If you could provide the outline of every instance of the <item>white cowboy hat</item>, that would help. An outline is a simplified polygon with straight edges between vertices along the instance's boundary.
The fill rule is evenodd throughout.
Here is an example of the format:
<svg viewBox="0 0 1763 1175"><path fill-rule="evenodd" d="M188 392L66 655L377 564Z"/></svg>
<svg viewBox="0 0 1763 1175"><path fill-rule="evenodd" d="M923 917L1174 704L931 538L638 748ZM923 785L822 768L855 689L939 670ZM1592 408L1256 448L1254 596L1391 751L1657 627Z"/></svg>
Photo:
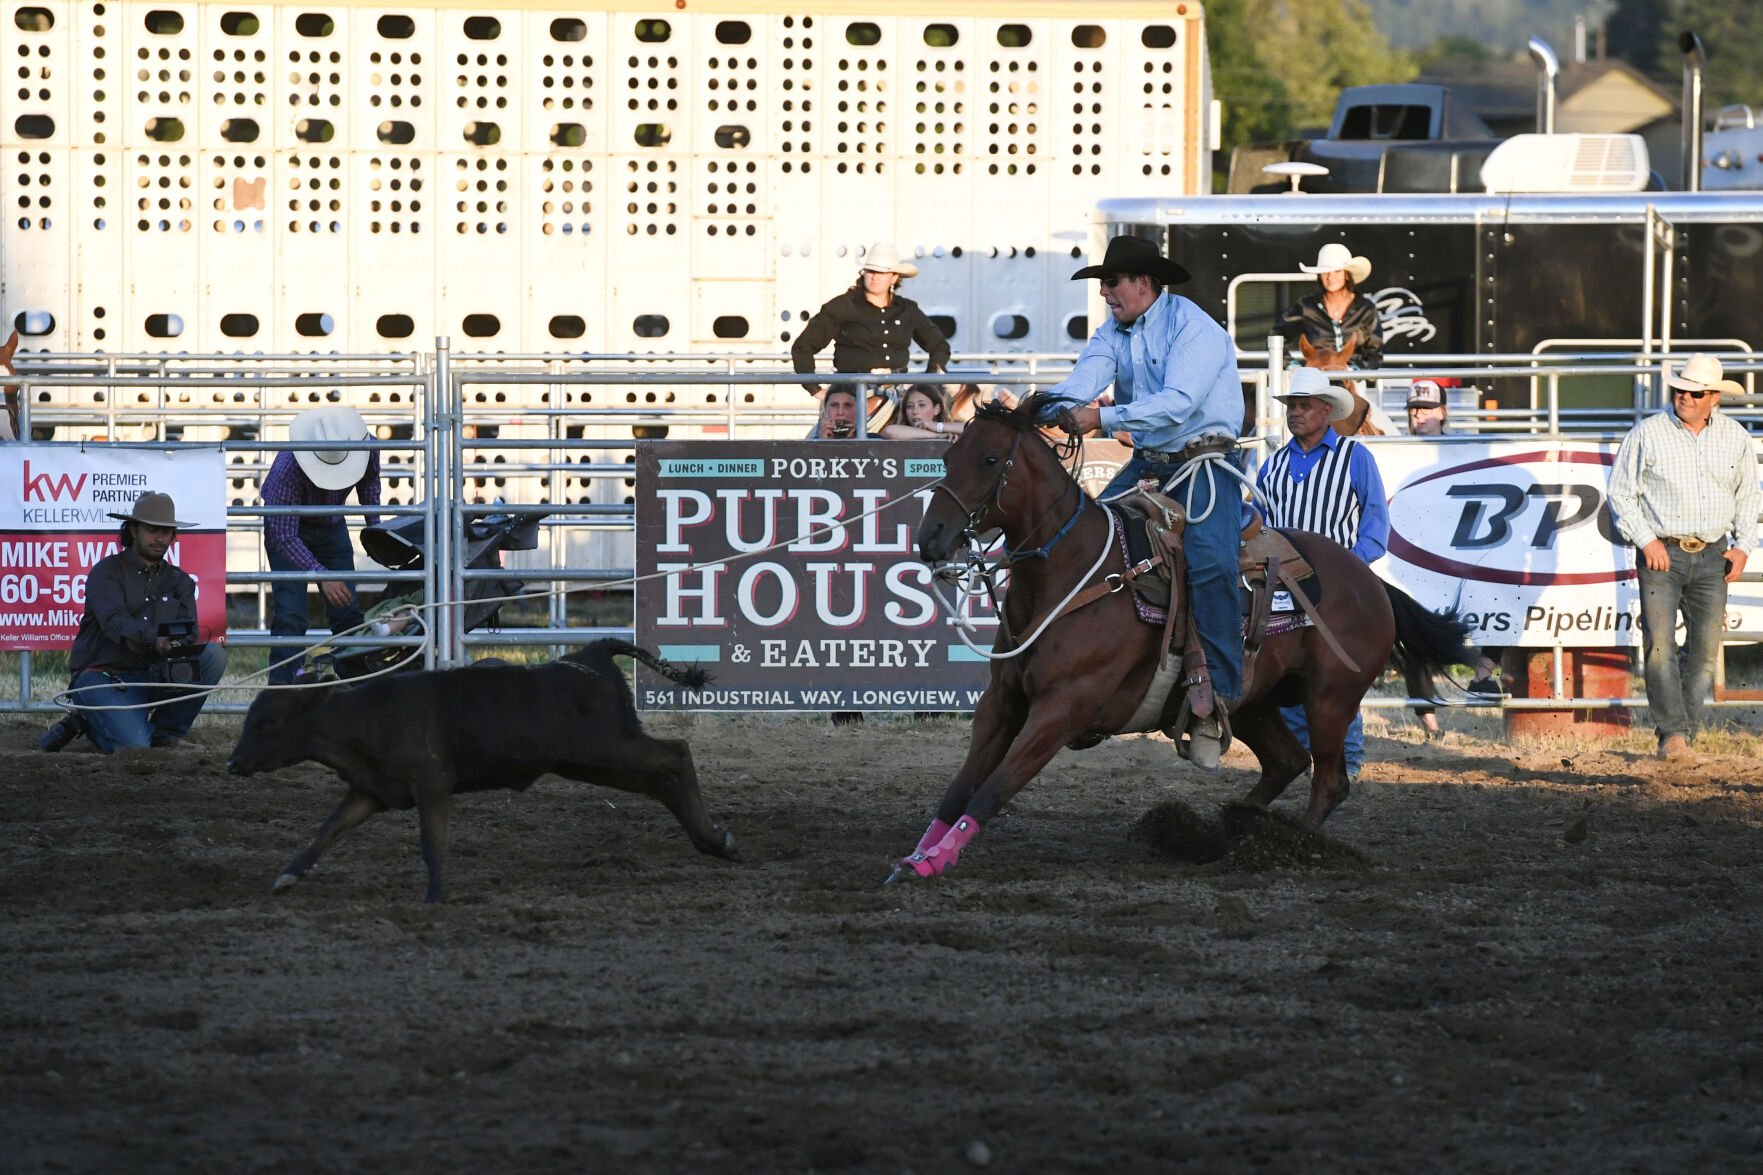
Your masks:
<svg viewBox="0 0 1763 1175"><path fill-rule="evenodd" d="M866 271L895 273L903 277L914 277L920 272L914 264L900 261L897 250L893 244L885 242L878 242L871 245L865 256L862 269Z"/></svg>
<svg viewBox="0 0 1763 1175"><path fill-rule="evenodd" d="M1731 395L1743 394L1743 386L1736 381L1723 378L1723 366L1717 358L1704 354L1695 354L1683 365L1676 375L1671 375L1668 368L1665 382L1672 388L1694 391L1710 390Z"/></svg>
<svg viewBox="0 0 1763 1175"><path fill-rule="evenodd" d="M1275 395L1276 400L1288 401L1301 397L1314 397L1328 401L1332 405L1329 423L1345 419L1354 409L1354 396L1345 387L1331 383L1321 370L1313 368L1297 368L1288 373L1286 390Z"/></svg>
<svg viewBox="0 0 1763 1175"><path fill-rule="evenodd" d="M1305 265L1300 262L1299 268L1304 272L1318 275L1336 271L1345 270L1356 285L1362 282L1370 275L1372 264L1366 257L1353 255L1345 245L1338 243L1330 243L1320 248L1315 265Z"/></svg>
<svg viewBox="0 0 1763 1175"><path fill-rule="evenodd" d="M123 521L132 521L159 528L182 529L192 528L195 524L177 520L174 502L168 494L147 491L137 496L129 514L110 512L109 517Z"/></svg>
<svg viewBox="0 0 1763 1175"><path fill-rule="evenodd" d="M328 447L328 443L371 440L363 417L353 408L339 405L312 409L296 417L288 427L291 441L317 442L313 448L293 450L301 470L314 485L323 490L345 490L357 484L365 473L371 454L368 450L339 450Z"/></svg>

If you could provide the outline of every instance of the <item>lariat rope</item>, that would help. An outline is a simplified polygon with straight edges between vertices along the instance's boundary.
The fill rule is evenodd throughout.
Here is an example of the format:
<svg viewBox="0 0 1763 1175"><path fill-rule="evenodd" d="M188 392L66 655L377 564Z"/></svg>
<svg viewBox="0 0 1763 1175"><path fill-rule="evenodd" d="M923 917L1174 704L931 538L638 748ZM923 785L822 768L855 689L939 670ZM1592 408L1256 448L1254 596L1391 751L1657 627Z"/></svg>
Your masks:
<svg viewBox="0 0 1763 1175"><path fill-rule="evenodd" d="M329 646L336 638L359 634L375 625L449 607L527 601L584 592L598 592L745 561L826 535L893 508L943 485L947 478L938 478L867 510L803 534L799 534L764 547L720 558L629 578L576 587L465 600L411 603L342 631L329 634L326 639L303 648L233 682L205 687L173 683L148 682L128 683L104 682L61 690L50 697L50 702L72 712L152 709L172 701L185 701L226 691L250 688L288 690L330 688L336 681L255 686L251 684L281 666L304 660L310 653ZM97 705L70 700L77 694L117 688L130 688L175 693L173 697L126 705ZM383 668L346 679L353 684L398 672L423 656L435 637L431 627L424 625L420 644L409 646L407 654Z"/></svg>
<svg viewBox="0 0 1763 1175"><path fill-rule="evenodd" d="M975 532L967 530L968 546L962 567L949 562L933 572L932 594L948 615L948 621L965 647L989 661L1007 660L1025 653L1063 613L1064 608L1095 578L1107 559L1113 544L1113 528L1105 529L1103 545L1089 571L1076 581L1061 601L1021 643L1007 652L999 653L977 646L971 637L977 629L962 607L962 602L983 595L989 596L1002 619L1002 607L994 581L998 572L1009 567L1008 555L995 561L987 560ZM1221 470L1242 484L1265 513L1265 502L1250 477L1229 461L1226 452L1205 452L1187 460L1162 486L1162 493L1172 495L1185 484L1187 490L1185 505L1190 525L1203 521L1219 503L1215 470ZM1193 499L1203 471L1210 497L1205 512L1193 513ZM1130 489L1097 501L1104 505L1136 491ZM937 588L938 580L950 585L951 596L947 599Z"/></svg>

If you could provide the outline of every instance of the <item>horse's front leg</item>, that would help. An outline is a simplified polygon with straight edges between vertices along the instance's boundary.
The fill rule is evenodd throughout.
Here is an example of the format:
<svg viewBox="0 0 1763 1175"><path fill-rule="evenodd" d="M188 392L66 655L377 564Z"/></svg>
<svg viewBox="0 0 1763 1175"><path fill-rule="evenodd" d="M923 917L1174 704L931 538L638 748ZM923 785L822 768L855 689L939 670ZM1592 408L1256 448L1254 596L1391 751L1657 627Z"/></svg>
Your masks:
<svg viewBox="0 0 1763 1175"><path fill-rule="evenodd" d="M945 796L945 807L939 810L939 820L948 824L942 836L929 846L922 841L919 849L901 862L901 871L908 868L921 877L939 876L957 863L961 851L1022 787L1033 778L1072 737L1076 713L1093 711L1076 693L1036 697L1002 758L967 799L962 812L947 807L950 798ZM950 796L957 791L952 784Z"/></svg>
<svg viewBox="0 0 1763 1175"><path fill-rule="evenodd" d="M1019 689L995 679L976 706L968 751L963 763L941 799L935 817L915 847L914 856L939 843L964 812L976 788L1000 763L1026 718L1026 702Z"/></svg>

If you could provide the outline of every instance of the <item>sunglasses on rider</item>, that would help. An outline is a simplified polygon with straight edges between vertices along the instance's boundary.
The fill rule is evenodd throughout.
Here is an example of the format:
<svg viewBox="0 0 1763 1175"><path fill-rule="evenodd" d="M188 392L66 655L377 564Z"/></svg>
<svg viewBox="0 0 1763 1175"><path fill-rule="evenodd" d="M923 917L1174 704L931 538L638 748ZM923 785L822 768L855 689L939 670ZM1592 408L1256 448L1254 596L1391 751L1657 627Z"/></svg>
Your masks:
<svg viewBox="0 0 1763 1175"><path fill-rule="evenodd" d="M1110 289L1116 288L1120 284L1131 280L1131 275L1119 275L1113 276L1103 277L1099 279L1100 287Z"/></svg>
<svg viewBox="0 0 1763 1175"><path fill-rule="evenodd" d="M1710 390L1692 390L1679 388L1672 391L1675 396L1686 396L1698 400L1710 396L1718 395L1720 393Z"/></svg>

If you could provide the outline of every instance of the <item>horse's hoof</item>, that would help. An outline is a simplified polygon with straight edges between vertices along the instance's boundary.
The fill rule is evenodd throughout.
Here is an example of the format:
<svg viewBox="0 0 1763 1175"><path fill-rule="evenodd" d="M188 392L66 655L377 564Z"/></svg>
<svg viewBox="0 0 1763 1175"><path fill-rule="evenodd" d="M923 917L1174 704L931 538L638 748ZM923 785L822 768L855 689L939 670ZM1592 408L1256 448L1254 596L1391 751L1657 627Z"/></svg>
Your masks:
<svg viewBox="0 0 1763 1175"><path fill-rule="evenodd" d="M911 870L906 869L904 862L896 862L888 876L883 883L883 888L895 884L904 878L908 878L913 875Z"/></svg>
<svg viewBox="0 0 1763 1175"><path fill-rule="evenodd" d="M272 893L279 893L295 885L300 879L298 875L290 873L283 873L277 877L272 888Z"/></svg>

